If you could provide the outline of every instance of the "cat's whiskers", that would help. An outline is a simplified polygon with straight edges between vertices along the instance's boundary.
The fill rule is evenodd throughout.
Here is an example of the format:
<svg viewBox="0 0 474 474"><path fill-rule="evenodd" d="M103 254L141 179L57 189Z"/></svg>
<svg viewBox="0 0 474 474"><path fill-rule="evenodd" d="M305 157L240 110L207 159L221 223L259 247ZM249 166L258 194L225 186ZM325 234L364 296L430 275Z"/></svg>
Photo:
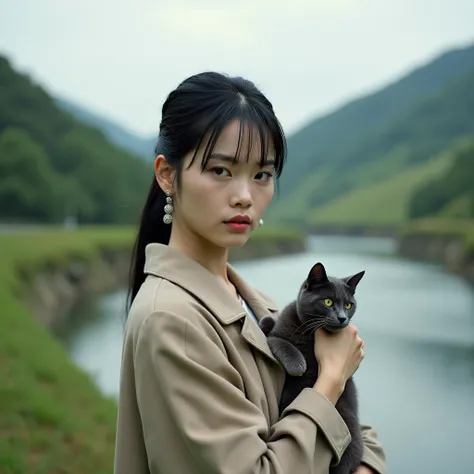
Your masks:
<svg viewBox="0 0 474 474"><path fill-rule="evenodd" d="M298 340L303 337L306 333L310 332L313 333L317 330L321 328L325 325L324 321L319 321L309 320L301 325L295 332L293 335L294 335L300 330L302 330L302 333L298 336L297 340Z"/></svg>
<svg viewBox="0 0 474 474"><path fill-rule="evenodd" d="M314 329L314 323L313 325L307 325L309 326L305 328L298 337L297 340L298 341L305 336L305 334L309 333L313 333Z"/></svg>
<svg viewBox="0 0 474 474"><path fill-rule="evenodd" d="M304 333L310 332L313 333L317 330L321 328L325 325L324 322L317 322L307 328Z"/></svg>
<svg viewBox="0 0 474 474"><path fill-rule="evenodd" d="M290 335L290 338L294 336L295 333L296 335L296 332L300 329L302 325L300 325L296 324L292 322L287 325L290 326L291 326L296 328L294 332ZM288 328L289 330L289 327Z"/></svg>
<svg viewBox="0 0 474 474"><path fill-rule="evenodd" d="M325 316L320 314L308 313L306 315L307 320L303 323L297 327L301 327L306 325L310 325L314 323L317 323L324 322L325 318Z"/></svg>
<svg viewBox="0 0 474 474"><path fill-rule="evenodd" d="M314 322L311 320L309 320L299 325L293 324L292 325L296 327L296 330L292 333L290 337L293 338L297 333L299 331L306 328L305 327L309 324L311 324Z"/></svg>

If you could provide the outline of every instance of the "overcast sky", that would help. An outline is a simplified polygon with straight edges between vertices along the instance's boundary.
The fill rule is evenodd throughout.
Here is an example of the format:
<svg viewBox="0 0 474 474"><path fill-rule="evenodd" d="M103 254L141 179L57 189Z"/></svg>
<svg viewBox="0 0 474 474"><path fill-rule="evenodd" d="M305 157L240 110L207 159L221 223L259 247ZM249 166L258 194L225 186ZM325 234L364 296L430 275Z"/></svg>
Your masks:
<svg viewBox="0 0 474 474"><path fill-rule="evenodd" d="M310 119L327 111L349 99L390 82L445 50L474 42L474 0L273 0L0 0L0 52L8 55L18 69L30 73L50 92L64 96L141 134L154 134L159 124L161 105L169 91L188 75L208 69L246 76L262 88L272 102L286 130L290 133Z"/></svg>

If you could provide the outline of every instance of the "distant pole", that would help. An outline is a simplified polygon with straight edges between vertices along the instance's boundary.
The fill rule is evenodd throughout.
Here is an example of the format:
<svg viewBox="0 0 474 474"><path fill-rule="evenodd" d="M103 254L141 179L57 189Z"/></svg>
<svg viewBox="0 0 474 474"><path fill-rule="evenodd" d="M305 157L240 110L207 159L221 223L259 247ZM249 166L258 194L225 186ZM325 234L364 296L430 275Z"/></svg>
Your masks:
<svg viewBox="0 0 474 474"><path fill-rule="evenodd" d="M65 217L63 223L63 228L66 230L74 230L76 229L78 224L77 213L74 213L71 209L68 213L67 206L68 208L67 203L65 206L66 207L65 212Z"/></svg>

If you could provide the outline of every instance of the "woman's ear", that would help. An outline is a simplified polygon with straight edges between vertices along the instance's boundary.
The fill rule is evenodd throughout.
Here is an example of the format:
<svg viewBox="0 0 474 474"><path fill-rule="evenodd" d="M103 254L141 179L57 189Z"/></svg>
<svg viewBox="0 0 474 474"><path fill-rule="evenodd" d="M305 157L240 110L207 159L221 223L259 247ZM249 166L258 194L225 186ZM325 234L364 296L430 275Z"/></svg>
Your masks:
<svg viewBox="0 0 474 474"><path fill-rule="evenodd" d="M155 159L154 164L155 176L158 183L161 189L165 192L173 189L174 176L175 172L174 168L166 161L164 155L160 154Z"/></svg>

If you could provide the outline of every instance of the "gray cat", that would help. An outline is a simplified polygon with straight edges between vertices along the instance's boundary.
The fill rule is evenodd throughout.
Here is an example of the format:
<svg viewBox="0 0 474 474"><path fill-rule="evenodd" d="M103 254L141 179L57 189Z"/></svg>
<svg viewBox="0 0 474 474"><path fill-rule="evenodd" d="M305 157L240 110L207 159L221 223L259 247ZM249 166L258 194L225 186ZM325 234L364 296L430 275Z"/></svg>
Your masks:
<svg viewBox="0 0 474 474"><path fill-rule="evenodd" d="M352 276L341 279L327 276L323 263L317 263L312 268L300 289L296 300L285 307L275 320L271 315L261 319L260 326L267 337L268 343L273 353L283 366L287 374L280 402L280 414L304 388L313 386L318 376L318 366L314 353L314 332L320 328L335 333L348 325L356 310L355 290L365 272L363 271ZM358 416L358 405L356 388L352 377L346 381L345 389L336 404L336 408L345 422L352 436L352 441L345 451L339 464L330 468L330 474L351 474L360 465L363 454L363 444Z"/></svg>

